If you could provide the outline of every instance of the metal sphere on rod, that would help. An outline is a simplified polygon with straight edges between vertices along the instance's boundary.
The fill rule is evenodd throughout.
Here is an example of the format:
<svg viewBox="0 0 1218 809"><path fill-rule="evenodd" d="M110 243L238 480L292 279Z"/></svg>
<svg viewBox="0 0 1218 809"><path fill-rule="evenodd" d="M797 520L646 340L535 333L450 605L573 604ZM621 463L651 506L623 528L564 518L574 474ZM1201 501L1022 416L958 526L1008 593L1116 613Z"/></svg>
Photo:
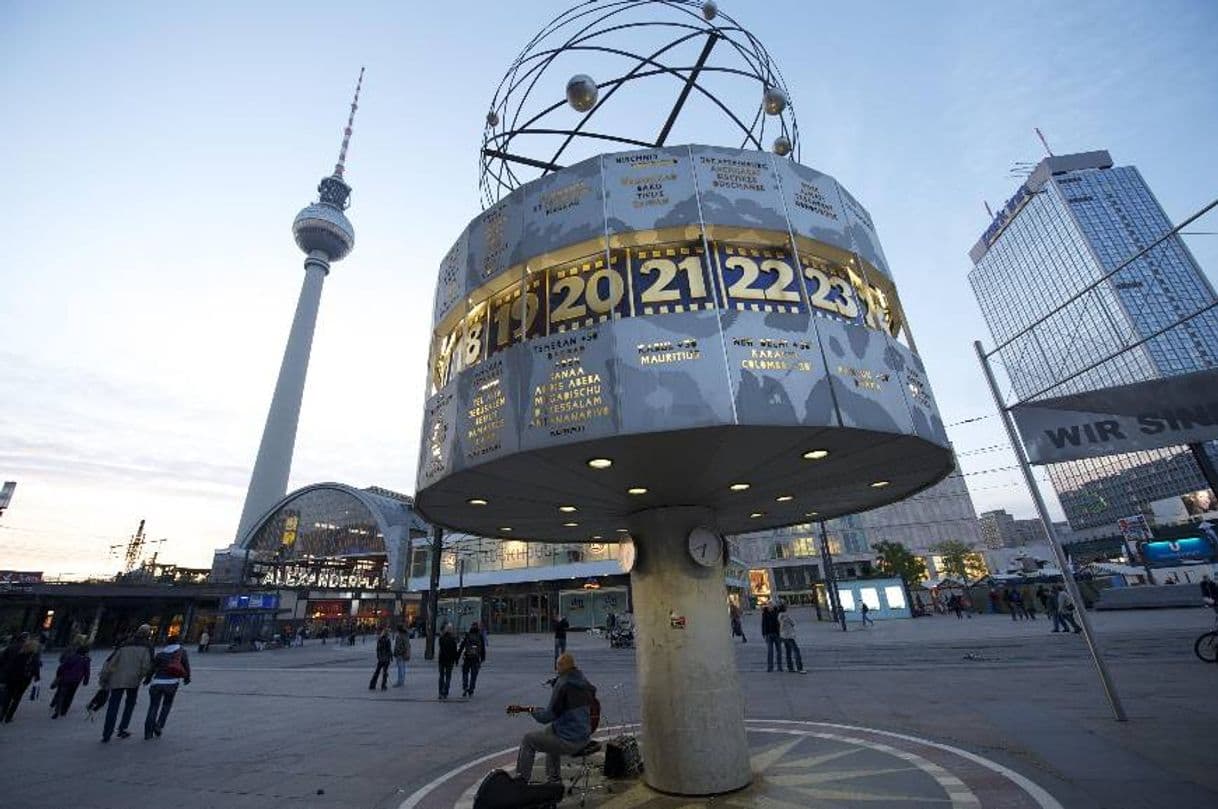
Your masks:
<svg viewBox="0 0 1218 809"><path fill-rule="evenodd" d="M587 112L596 104L598 97L598 89L594 80L586 74L577 74L568 81L566 87L566 97L570 106L578 112Z"/></svg>

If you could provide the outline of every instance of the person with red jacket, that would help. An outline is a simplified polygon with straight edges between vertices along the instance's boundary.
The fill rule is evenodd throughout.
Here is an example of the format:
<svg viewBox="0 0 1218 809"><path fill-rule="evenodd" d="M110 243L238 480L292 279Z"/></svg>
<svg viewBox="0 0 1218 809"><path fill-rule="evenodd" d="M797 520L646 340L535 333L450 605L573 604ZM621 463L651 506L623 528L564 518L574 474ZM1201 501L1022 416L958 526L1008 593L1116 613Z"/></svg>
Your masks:
<svg viewBox="0 0 1218 809"><path fill-rule="evenodd" d="M144 736L145 740L161 736L169 713L174 701L179 685L191 683L191 671L186 649L181 645L179 636L169 637L167 646L153 657L151 670L144 679L145 684L150 684L149 692L150 702L145 721Z"/></svg>

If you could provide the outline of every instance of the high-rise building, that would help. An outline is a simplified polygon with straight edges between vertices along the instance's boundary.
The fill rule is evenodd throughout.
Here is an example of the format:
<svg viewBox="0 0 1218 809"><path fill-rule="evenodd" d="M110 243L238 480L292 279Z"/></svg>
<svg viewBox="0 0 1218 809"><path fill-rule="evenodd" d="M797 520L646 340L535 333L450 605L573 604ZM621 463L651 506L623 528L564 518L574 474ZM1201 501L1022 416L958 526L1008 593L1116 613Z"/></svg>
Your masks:
<svg viewBox="0 0 1218 809"><path fill-rule="evenodd" d="M983 512L977 519L983 546L988 549L1011 548L1047 544L1048 538L1040 519L1016 519L1004 509Z"/></svg>
<svg viewBox="0 0 1218 809"><path fill-rule="evenodd" d="M1218 310L1212 310L1150 338L1216 300L1214 289L1181 239L1173 236L1072 302L1071 298L1170 231L1173 226L1135 166L1116 167L1106 150L1042 159L969 253L974 266L969 279L994 341L1009 344L995 358L1007 374L1019 399L1043 398L1191 372L1218 366ZM1140 513L1154 500L1204 488L1206 484L1193 454L1182 446L1050 465L1048 472L1073 530L1114 525L1119 518ZM1213 442L1206 447L1211 459L1218 456ZM1134 343L1133 349L1111 356Z"/></svg>
<svg viewBox="0 0 1218 809"><path fill-rule="evenodd" d="M298 247L307 254L304 264L305 276L240 519L235 541L240 543L258 520L286 494L303 393L322 288L331 265L349 254L354 245L354 230L343 211L348 207L351 188L344 180L345 160L363 76L362 68L333 174L322 179L318 187L319 200L299 211L291 227Z"/></svg>

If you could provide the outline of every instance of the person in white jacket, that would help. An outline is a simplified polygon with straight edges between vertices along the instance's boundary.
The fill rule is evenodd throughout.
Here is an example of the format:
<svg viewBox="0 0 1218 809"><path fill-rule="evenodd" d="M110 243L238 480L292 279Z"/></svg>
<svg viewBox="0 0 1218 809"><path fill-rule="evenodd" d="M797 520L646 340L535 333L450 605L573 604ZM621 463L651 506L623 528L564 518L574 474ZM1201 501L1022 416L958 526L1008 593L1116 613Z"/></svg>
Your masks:
<svg viewBox="0 0 1218 809"><path fill-rule="evenodd" d="M806 673L803 666L801 652L795 637L795 621L788 611L785 603L778 607L779 616L780 636L785 650L787 669L791 672ZM791 658L794 657L794 665Z"/></svg>
<svg viewBox="0 0 1218 809"><path fill-rule="evenodd" d="M1055 586L1057 605L1057 615L1063 626L1068 626L1072 627L1075 633L1081 633L1081 628L1076 621L1074 615L1076 607L1070 596L1061 585Z"/></svg>

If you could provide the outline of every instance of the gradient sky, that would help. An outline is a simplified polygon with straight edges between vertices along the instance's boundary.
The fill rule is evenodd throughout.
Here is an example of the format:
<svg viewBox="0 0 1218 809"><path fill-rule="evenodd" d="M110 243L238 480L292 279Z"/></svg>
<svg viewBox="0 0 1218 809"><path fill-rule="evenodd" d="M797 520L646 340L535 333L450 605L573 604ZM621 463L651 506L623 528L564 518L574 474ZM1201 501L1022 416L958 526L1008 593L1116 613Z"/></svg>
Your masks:
<svg viewBox="0 0 1218 809"><path fill-rule="evenodd" d="M537 29L567 3L506 3L0 3L0 151L5 165L0 293L0 480L19 481L13 505L0 521L0 567L79 575L115 571L109 552L145 518L164 560L201 566L232 539L303 272L288 226L333 164L355 76L362 64L369 69L348 165L357 247L326 279L290 486L330 479L413 492L430 314L438 262L478 208L476 164L486 106L506 66ZM994 412L970 344L988 336L967 282L968 251L987 224L982 200L997 207L1016 189L1010 165L1042 157L1036 125L1058 153L1108 148L1118 163L1137 165L1175 222L1218 197L1218 5L1209 0L1132 3L831 3L723 1L719 5L763 40L785 75L800 122L803 162L835 176L871 210L947 423ZM1014 463L1009 451L972 452L1004 441L996 418L950 428L978 510L1002 507L1030 517L1031 503L1012 472L983 472ZM1198 236L1188 242L1213 279L1218 238ZM1218 230L1214 216L1196 229Z"/></svg>

